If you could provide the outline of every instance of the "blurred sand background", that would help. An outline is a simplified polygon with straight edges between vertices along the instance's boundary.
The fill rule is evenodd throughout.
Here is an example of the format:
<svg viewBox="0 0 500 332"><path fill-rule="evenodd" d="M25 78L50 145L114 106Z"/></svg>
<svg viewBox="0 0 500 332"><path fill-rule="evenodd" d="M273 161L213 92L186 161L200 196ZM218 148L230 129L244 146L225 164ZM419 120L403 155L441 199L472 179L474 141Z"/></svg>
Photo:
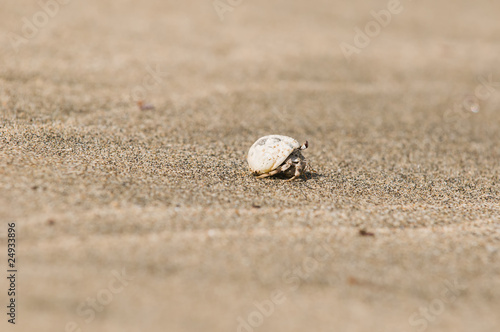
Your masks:
<svg viewBox="0 0 500 332"><path fill-rule="evenodd" d="M7 279L0 281L1 331L80 331L500 331L500 192L499 165L500 77L500 4L496 1L401 1L402 11L348 62L338 45L353 42L356 27L363 29L373 18L370 12L387 8L387 1L242 1L220 19L211 1L74 1L62 5L45 23L38 1L3 1L0 16L0 237L2 270L6 270L7 222L16 222L18 245L18 314L15 328L6 322ZM246 151L258 137L274 132L310 142L305 154L316 173L308 173L308 181L257 180L247 174ZM22 37L23 16L32 22L34 14L42 26L15 51L10 41L13 32ZM98 297L105 303L90 320L86 299ZM117 292L114 272L125 270L130 280ZM140 110L134 102L142 98L156 109ZM238 325L249 318L254 326ZM361 236L360 229L375 235ZM280 303L266 307L273 298Z"/></svg>

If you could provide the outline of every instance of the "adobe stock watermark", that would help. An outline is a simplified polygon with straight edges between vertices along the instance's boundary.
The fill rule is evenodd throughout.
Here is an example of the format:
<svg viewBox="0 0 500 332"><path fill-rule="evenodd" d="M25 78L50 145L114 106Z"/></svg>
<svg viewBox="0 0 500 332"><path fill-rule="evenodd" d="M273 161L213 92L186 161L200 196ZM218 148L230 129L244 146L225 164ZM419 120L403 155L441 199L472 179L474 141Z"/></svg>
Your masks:
<svg viewBox="0 0 500 332"><path fill-rule="evenodd" d="M236 8L241 5L244 1L245 0L214 0L212 4L213 4L214 9L218 16L220 20L220 21L224 21L224 16L227 12L231 12Z"/></svg>
<svg viewBox="0 0 500 332"><path fill-rule="evenodd" d="M467 289L467 285L460 284L456 279L452 282L448 280L444 281L444 287L438 297L429 302L426 306L421 307L410 316L408 321L410 326L414 327L419 332L423 332L428 328L429 324L436 321L437 317L444 313L447 306L455 302L462 293Z"/></svg>
<svg viewBox="0 0 500 332"><path fill-rule="evenodd" d="M342 52L347 61L350 62L351 58L354 54L359 54L361 50L369 46L373 38L376 38L381 33L382 29L388 26L392 20L392 16L400 14L404 9L400 1L401 0L389 0L386 9L382 9L378 11L371 10L370 14L374 18L365 24L364 29L358 27L354 27L355 34L353 40L353 44L343 42L339 45Z"/></svg>
<svg viewBox="0 0 500 332"><path fill-rule="evenodd" d="M87 325L94 321L98 312L102 312L106 306L110 304L113 300L115 295L120 293L130 284L128 283L136 278L128 276L124 268L121 272L115 270L111 271L113 278L109 280L107 287L99 290L94 297L89 297L84 301L81 302L76 309L76 314L83 319L83 322ZM78 323L74 321L69 321L65 327L65 332L82 332L82 329Z"/></svg>
<svg viewBox="0 0 500 332"><path fill-rule="evenodd" d="M22 17L21 21L22 25L20 30L20 34L13 32L9 32L7 36L10 42L12 48L17 54L20 46L27 43L38 35L39 31L49 24L51 18L55 17L59 12L61 7L68 4L73 0L39 0L37 3L40 9L33 14L31 18L26 17Z"/></svg>
<svg viewBox="0 0 500 332"><path fill-rule="evenodd" d="M152 91L154 88L163 83L163 79L168 76L168 72L162 72L157 64L154 69L149 64L146 68L147 73L143 77L141 84L134 86L130 91L130 99L135 102L138 103L142 102L146 100L148 91Z"/></svg>
<svg viewBox="0 0 500 332"><path fill-rule="evenodd" d="M312 256L306 257L301 264L283 274L281 280L286 287L281 287L273 290L268 298L261 301L254 301L253 304L254 309L247 314L246 317L238 316L236 332L252 332L263 324L266 318L269 318L275 311L278 306L286 302L287 299L286 294L297 290L303 281L309 278L320 268L320 264L333 255L333 251L325 243L316 247Z"/></svg>
<svg viewBox="0 0 500 332"><path fill-rule="evenodd" d="M443 120L448 123L468 118L473 114L480 112L480 102L490 99L494 94L498 92L497 88L500 88L500 82L493 82L493 74L489 74L488 76L479 76L477 79L478 83L474 89L474 93L466 96L464 99L454 104L453 108L446 110L443 115Z"/></svg>
<svg viewBox="0 0 500 332"><path fill-rule="evenodd" d="M273 122L278 123L286 127L290 126L295 128L296 130L300 131L301 134L305 134L305 127L311 127L312 117L298 117L288 111L288 105L285 105L282 107L273 106L271 109L271 113L275 116L273 116Z"/></svg>

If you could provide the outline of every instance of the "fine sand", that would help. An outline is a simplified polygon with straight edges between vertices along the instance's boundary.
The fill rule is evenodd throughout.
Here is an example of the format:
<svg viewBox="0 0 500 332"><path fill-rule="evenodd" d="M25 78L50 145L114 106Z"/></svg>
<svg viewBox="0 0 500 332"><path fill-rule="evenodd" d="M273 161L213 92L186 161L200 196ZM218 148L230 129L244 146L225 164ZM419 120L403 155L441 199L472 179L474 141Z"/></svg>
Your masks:
<svg viewBox="0 0 500 332"><path fill-rule="evenodd" d="M382 332L429 331L500 331L500 44L499 1L354 1L218 1L232 6L215 9L212 1L45 0L47 15L36 0L4 1L0 16L0 190L1 331L187 331L288 331L378 331ZM272 178L257 180L248 173L246 151L258 137L274 133L310 141L304 153L311 166L304 179L292 182ZM8 324L7 238L9 222L16 224L16 325ZM354 52L346 58L340 46ZM359 34L366 26L371 36Z"/></svg>

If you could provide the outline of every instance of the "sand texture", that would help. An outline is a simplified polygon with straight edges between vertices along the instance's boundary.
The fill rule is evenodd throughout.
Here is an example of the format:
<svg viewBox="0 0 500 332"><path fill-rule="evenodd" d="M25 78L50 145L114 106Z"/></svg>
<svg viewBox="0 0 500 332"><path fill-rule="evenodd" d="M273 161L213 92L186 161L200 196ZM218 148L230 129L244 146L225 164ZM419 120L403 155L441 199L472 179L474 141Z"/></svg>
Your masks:
<svg viewBox="0 0 500 332"><path fill-rule="evenodd" d="M212 1L64 1L45 12L37 1L3 1L0 16L0 191L1 331L151 331L264 332L341 331L408 332L437 331L500 331L500 26L498 1L402 1L382 26L374 18L395 1L219 1L230 6L221 19ZM248 173L246 153L255 140L267 134L287 135L310 145L303 153L311 165L304 178L290 183L277 178L256 179ZM16 222L17 313L15 326L7 322L7 223ZM361 46L349 57L344 56L340 45ZM371 29L369 40L355 35L366 27Z"/></svg>

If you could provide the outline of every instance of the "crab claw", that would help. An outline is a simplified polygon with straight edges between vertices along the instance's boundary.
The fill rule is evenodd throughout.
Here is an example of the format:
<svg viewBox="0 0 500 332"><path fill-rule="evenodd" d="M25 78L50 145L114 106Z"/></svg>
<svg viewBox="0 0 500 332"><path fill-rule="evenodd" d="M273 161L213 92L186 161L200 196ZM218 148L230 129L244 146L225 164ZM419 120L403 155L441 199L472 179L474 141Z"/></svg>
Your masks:
<svg viewBox="0 0 500 332"><path fill-rule="evenodd" d="M308 147L308 141L304 141L306 142L304 143L303 144L300 148L302 150L309 148Z"/></svg>

